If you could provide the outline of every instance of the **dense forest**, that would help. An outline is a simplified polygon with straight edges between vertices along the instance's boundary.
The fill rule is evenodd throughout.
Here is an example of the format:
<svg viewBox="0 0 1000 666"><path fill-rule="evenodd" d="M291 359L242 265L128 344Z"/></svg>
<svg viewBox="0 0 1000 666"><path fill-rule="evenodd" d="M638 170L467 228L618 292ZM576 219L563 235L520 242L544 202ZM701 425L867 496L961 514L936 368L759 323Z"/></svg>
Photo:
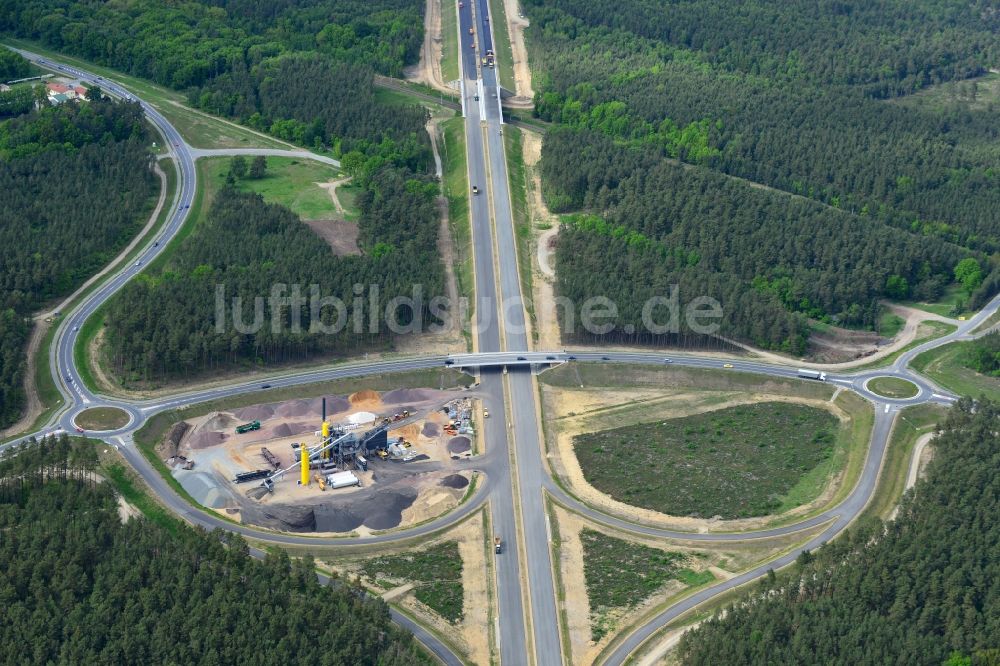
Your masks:
<svg viewBox="0 0 1000 666"><path fill-rule="evenodd" d="M365 190L358 196L361 256L333 256L328 245L286 208L264 202L260 196L227 188L217 194L207 215L173 255L165 270L134 279L110 303L106 321L108 352L115 372L127 380L160 380L255 364L269 365L386 347L393 341L384 316L377 315L374 329L370 324L369 286L377 285L380 312L384 312L392 297L411 296L416 285L424 290L418 313L401 307L399 323L436 323L428 299L443 294L443 268L436 249L438 224L435 203L437 183L428 176L418 176L387 166L359 180ZM249 330L255 318L254 298L264 298L260 330L241 333L233 324L232 298L242 298L242 320ZM292 285L299 285L302 303L271 308L267 302L274 284L288 285L287 297L292 295ZM346 304L342 314L335 307L323 307L316 322L309 302L311 285L317 285L322 297L336 296ZM224 288L227 317L220 330L216 324L216 288Z"/></svg>
<svg viewBox="0 0 1000 666"><path fill-rule="evenodd" d="M826 318L846 325L871 325L878 318L878 300L891 286L899 296L933 300L951 279L956 266L967 253L951 243L911 234L805 199L743 185L720 174L662 160L654 149L640 150L616 144L611 138L579 130L559 129L547 133L541 168L547 187L568 207L603 211L603 215L567 215L556 250L558 292L580 304L593 294L602 293L617 303L619 315L614 335L625 341L642 341L642 308L648 298L668 294L670 285L678 284L682 303L706 294L724 304L721 334L796 353L804 351L805 317Z"/></svg>
<svg viewBox="0 0 1000 666"><path fill-rule="evenodd" d="M964 346L962 364L979 373L991 376L1000 377L1000 331L995 331Z"/></svg>
<svg viewBox="0 0 1000 666"><path fill-rule="evenodd" d="M934 443L935 454L926 474L904 498L895 521L866 520L814 553L804 553L791 573L769 576L760 586L725 612L684 635L679 646L681 662L693 665L803 663L846 664L994 664L1000 655L1000 557L1000 455L1000 404L963 399L953 408Z"/></svg>
<svg viewBox="0 0 1000 666"><path fill-rule="evenodd" d="M16 53L5 48L0 48L0 83L24 78L29 76L31 69L28 61Z"/></svg>
<svg viewBox="0 0 1000 666"><path fill-rule="evenodd" d="M373 74L400 76L404 65L416 59L423 38L422 3L416 0L327 0L260 2L253 0L143 0L127 3L98 3L75 0L41 0L27 5L11 0L0 0L0 31L43 42L47 46L186 92L192 104L208 112L228 116L281 138L311 147L331 147L338 155L355 152L379 163L391 161L425 169L430 162L429 141L423 129L426 113L420 106L402 107L379 103L374 97Z"/></svg>
<svg viewBox="0 0 1000 666"><path fill-rule="evenodd" d="M425 109L417 105L388 107L375 99L371 69L346 62L332 67L327 57L316 54L298 54L268 60L254 67L250 72L238 65L231 72L218 76L202 89L192 91L192 103L206 111L236 118L255 128L299 144L318 147L331 146L336 154L365 156L375 166L387 162L401 164L413 170L426 168L431 157L427 135L423 128L427 118ZM357 158L348 157L348 163Z"/></svg>
<svg viewBox="0 0 1000 666"><path fill-rule="evenodd" d="M884 237L890 226L903 245L920 245L919 237L980 252L985 289L970 300L979 302L999 285L985 256L1000 250L1000 232L994 212L1000 208L1000 170L996 170L998 130L989 105L904 105L888 99L941 82L982 74L1000 57L1000 40L995 27L1000 15L985 2L960 3L949 0L793 3L758 0L737 5L716 0L671 3L643 0L623 6L604 0L527 0L526 9L532 22L527 35L535 75L536 115L577 131L571 137L550 135L543 148L543 191L556 212L583 211L639 233L658 215L655 189L637 190L628 215L603 207L614 200L607 190L620 191L622 156L594 149L612 144L635 154L628 159L651 171L657 163L679 160L700 168L678 172L685 198L675 207L673 225L686 223L687 210L703 206L700 174L706 169L732 176L741 189L731 198L732 211L757 198L754 187L760 185L808 198L845 213L828 218L828 224L847 225L846 233L870 225L873 239ZM918 289L930 297L946 268L917 262L890 271L908 280L888 282L876 256L853 256L844 265L870 270L866 301L826 300L823 314L837 321L854 302L864 309L879 298L907 299ZM625 280L601 264L579 262L557 269L569 282L599 275L617 283ZM729 246L720 241L713 246L750 270L755 262L741 255L759 248L749 245ZM837 265L824 268L826 286L849 291L857 288ZM748 292L775 275L742 274L738 293ZM766 346L783 346L785 338L778 329ZM704 252L704 245L679 247L678 252ZM773 271L792 269L774 261ZM806 311L796 301L790 311ZM871 325L870 313L858 322Z"/></svg>
<svg viewBox="0 0 1000 666"><path fill-rule="evenodd" d="M140 517L122 521L112 486L93 477L97 464L94 442L64 438L37 444L0 463L0 553L4 563L0 576L0 641L9 647L0 660L5 664L35 663L174 664L351 664L388 666L430 663L410 635L391 624L387 605L351 585L321 586L310 558L292 561L282 552L259 561L250 558L248 545L237 536L193 530L177 520L163 526Z"/></svg>
<svg viewBox="0 0 1000 666"><path fill-rule="evenodd" d="M139 105L103 100L41 108L0 123L0 245L5 249L0 255L0 428L17 419L26 401L23 391L24 349L31 328L26 318L52 299L67 295L112 258L141 227L157 184L151 173L147 132Z"/></svg>

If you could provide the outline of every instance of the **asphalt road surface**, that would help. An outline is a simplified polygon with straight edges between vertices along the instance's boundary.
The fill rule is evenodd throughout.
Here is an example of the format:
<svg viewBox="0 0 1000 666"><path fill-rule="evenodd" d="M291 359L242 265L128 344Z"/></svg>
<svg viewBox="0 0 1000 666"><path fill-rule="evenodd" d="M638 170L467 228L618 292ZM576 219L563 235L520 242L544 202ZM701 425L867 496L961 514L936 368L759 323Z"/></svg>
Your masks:
<svg viewBox="0 0 1000 666"><path fill-rule="evenodd" d="M437 367L479 368L481 380L476 390L493 416L485 424L486 454L461 464L486 476L475 497L450 513L419 527L359 539L329 539L271 532L233 523L191 505L176 493L135 447L131 434L151 416L162 411L256 391L267 400L259 380L188 392L153 400L129 401L96 394L79 381L73 357L74 342L84 321L162 250L186 220L196 187L195 158L206 151L193 151L164 117L115 82L21 50L21 54L42 67L98 84L111 94L138 101L174 156L179 175L177 193L162 232L131 262L112 275L60 321L50 353L50 366L66 405L37 436L75 428L74 416L85 408L114 405L129 412L130 424L117 431L92 434L113 444L171 510L194 524L234 531L259 540L280 544L340 544L388 542L424 535L451 524L489 502L493 528L505 540L504 552L496 557L500 656L505 664L563 664L556 608L548 528L543 508L545 492L593 520L648 535L710 541L769 537L829 523L805 548L812 549L840 533L862 510L873 494L895 413L904 406L929 402L949 404L957 398L907 367L916 354L954 341L974 338L973 330L1000 307L1000 295L951 334L926 343L900 355L894 363L882 369L828 374L827 382L858 393L874 404L876 417L867 457L858 483L845 500L813 518L778 528L733 534L679 532L635 524L591 508L566 495L548 475L542 462L533 372L553 364L579 362L602 363L669 364L789 378L797 377L796 367L736 359L729 361L683 353L570 350L530 351L518 272L496 71L479 67L479 56L493 46L485 0L475 0L458 11L470 186L477 185L480 194L470 195L476 282L476 353L351 363L270 377L266 381L273 389L335 379ZM666 623L703 601L794 560L799 550L704 590L665 610L618 643L605 663L618 664ZM866 382L875 376L893 376L915 382L920 392L911 399L889 400L869 392ZM398 612L393 619L410 629L446 664L462 663L449 647Z"/></svg>

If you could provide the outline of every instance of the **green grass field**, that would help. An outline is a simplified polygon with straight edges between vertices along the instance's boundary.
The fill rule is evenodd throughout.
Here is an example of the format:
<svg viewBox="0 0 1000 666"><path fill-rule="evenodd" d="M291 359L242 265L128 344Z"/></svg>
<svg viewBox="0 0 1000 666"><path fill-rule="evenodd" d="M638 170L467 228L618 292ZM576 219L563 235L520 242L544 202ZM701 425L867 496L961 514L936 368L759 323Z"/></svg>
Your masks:
<svg viewBox="0 0 1000 666"><path fill-rule="evenodd" d="M448 541L425 550L375 558L365 561L362 569L364 576L384 589L388 589L410 582L414 583L414 594L416 598L450 622L455 623L462 621L464 592L461 579L463 566L456 541Z"/></svg>
<svg viewBox="0 0 1000 666"><path fill-rule="evenodd" d="M582 384L587 387L630 388L646 387L665 388L690 388L706 390L744 390L793 395L804 398L829 399L835 390L828 383L778 378L721 369L704 368L690 369L675 365L645 365L618 363L577 362L560 365L538 376L541 383L557 387L574 388Z"/></svg>
<svg viewBox="0 0 1000 666"><path fill-rule="evenodd" d="M255 147L278 148L295 148L292 145L241 126L188 107L183 94L97 64L74 57L61 54L30 41L4 37L2 42L45 56L57 62L63 62L116 81L159 110L191 145L198 148L240 148Z"/></svg>
<svg viewBox="0 0 1000 666"><path fill-rule="evenodd" d="M890 312L886 311L880 317L877 330L880 336L891 338L895 337L902 328L905 322L901 317Z"/></svg>
<svg viewBox="0 0 1000 666"><path fill-rule="evenodd" d="M599 641L612 627L608 611L636 607L672 580L678 580L686 586L695 587L714 581L714 575L707 571L696 572L684 566L690 560L687 555L677 552L669 552L611 537L599 532L584 528L580 534L584 558L584 574L591 611L591 632L593 641Z"/></svg>
<svg viewBox="0 0 1000 666"><path fill-rule="evenodd" d="M264 178L256 179L245 178L237 181L236 186L239 190L257 192L268 202L285 206L304 219L313 220L339 218L338 214L328 191L315 184L333 181L343 175L340 171L331 165L306 159L278 157L267 157L267 170ZM213 184L213 193L225 185L232 157L204 159L200 161L207 164L206 171ZM342 192L338 187L338 199Z"/></svg>
<svg viewBox="0 0 1000 666"><path fill-rule="evenodd" d="M445 84L455 80L459 79L459 59L458 46L459 40L458 31L458 21L455 4L448 2L442 2L441 11L441 26L442 48L441 74Z"/></svg>
<svg viewBox="0 0 1000 666"><path fill-rule="evenodd" d="M876 377L868 382L867 386L869 390L884 397L898 399L903 399L915 396L919 390L917 386L911 382L906 380L894 377Z"/></svg>
<svg viewBox="0 0 1000 666"><path fill-rule="evenodd" d="M1000 400L1000 379L980 374L962 364L962 357L965 348L974 343L968 342L954 342L918 355L911 363L911 367L945 388L961 395L977 398L983 395L994 400Z"/></svg>
<svg viewBox="0 0 1000 666"><path fill-rule="evenodd" d="M501 86L512 92L516 92L514 75L512 46L509 34L508 23L503 0L489 0L490 13L494 39L498 72Z"/></svg>
<svg viewBox="0 0 1000 666"><path fill-rule="evenodd" d="M527 202L527 185L523 155L521 130L513 127L508 127L504 136L512 211L518 255L518 266L525 308L532 323L536 322L536 315L533 303L532 250L533 249L531 220ZM533 327L533 331L537 337L537 327Z"/></svg>
<svg viewBox="0 0 1000 666"><path fill-rule="evenodd" d="M709 518L717 515L727 519L769 515L788 507L787 496L794 495L795 505L811 499L821 490L829 469L813 474L849 437L841 431L836 418L827 411L814 407L780 402L768 402L727 408L685 417L579 435L574 438L574 449L588 483L622 502L672 515ZM801 483L808 484L809 493L797 487Z"/></svg>
<svg viewBox="0 0 1000 666"><path fill-rule="evenodd" d="M439 146L444 169L443 192L448 201L449 223L456 252L455 271L460 295L472 299L474 292L473 258L469 204L470 193L466 163L464 118L454 118L441 123L442 137Z"/></svg>
<svg viewBox="0 0 1000 666"><path fill-rule="evenodd" d="M917 440L923 435L933 431L934 427L943 420L947 410L942 406L929 403L906 408L900 412L893 429L875 492L872 498L861 517L876 517L885 520L897 505L904 491L912 453Z"/></svg>
<svg viewBox="0 0 1000 666"><path fill-rule="evenodd" d="M934 302L904 301L901 304L945 317L950 317L967 316L971 314L964 305L966 301L966 294L958 284L953 284L946 288L944 293L938 301Z"/></svg>
<svg viewBox="0 0 1000 666"><path fill-rule="evenodd" d="M85 410L76 416L75 422L78 426L87 430L94 430L98 431L119 429L125 426L129 422L129 417L128 413L116 408L106 407L98 407Z"/></svg>

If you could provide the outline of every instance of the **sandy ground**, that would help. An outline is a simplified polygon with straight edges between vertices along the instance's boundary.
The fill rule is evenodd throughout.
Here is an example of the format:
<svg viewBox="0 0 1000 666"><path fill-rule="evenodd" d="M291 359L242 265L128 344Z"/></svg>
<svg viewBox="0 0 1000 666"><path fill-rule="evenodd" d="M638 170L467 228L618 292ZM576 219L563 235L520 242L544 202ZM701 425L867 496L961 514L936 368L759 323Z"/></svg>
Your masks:
<svg viewBox="0 0 1000 666"><path fill-rule="evenodd" d="M357 223L345 220L346 212L337 194L337 188L341 185L350 181L351 177L344 177L326 182L316 182L315 185L328 192L338 217L334 219L310 220L302 220L308 226L330 246L336 256L360 255L361 251L358 244L359 227Z"/></svg>
<svg viewBox="0 0 1000 666"><path fill-rule="evenodd" d="M518 14L520 10L518 0L504 0L504 7L508 22L508 31L511 39L515 82L515 96L504 101L507 106L532 107L534 94L524 37L524 31L529 25L527 18L520 18Z"/></svg>
<svg viewBox="0 0 1000 666"><path fill-rule="evenodd" d="M904 491L908 490L914 486L918 479L924 476L928 464L933 457L934 453L933 449L929 444L935 436L934 433L928 433L918 438L916 443L912 452ZM887 520L894 520L898 513L899 508L898 503L889 516Z"/></svg>
<svg viewBox="0 0 1000 666"><path fill-rule="evenodd" d="M800 543L806 542L824 529L825 525L775 539L707 543L688 540L666 540L626 533L590 522L578 515L555 505L554 510L560 537L559 562L565 599L561 607L569 633L572 653L568 660L572 664L591 665L601 651L617 634L641 621L643 617L662 608L688 589L678 581L671 581L636 608L619 611L609 617L617 624L598 644L591 641L591 612L584 574L584 549L579 535L584 528L601 532L609 536L669 552L679 552L689 556L684 566L695 571L710 571L719 581L731 578L743 571L773 558ZM672 632L640 655L643 664L654 664L675 646L681 632Z"/></svg>
<svg viewBox="0 0 1000 666"><path fill-rule="evenodd" d="M341 177L343 178L336 179L323 183L317 182L316 185L323 189L327 190L337 213L342 216L346 214L345 210L342 205L336 193L337 188L341 185L351 180L351 177Z"/></svg>
<svg viewBox="0 0 1000 666"><path fill-rule="evenodd" d="M129 503L120 496L117 497L118 504L118 511L119 517L122 523L127 523L130 519L138 517L142 515L140 511L136 507Z"/></svg>
<svg viewBox="0 0 1000 666"><path fill-rule="evenodd" d="M26 363L24 373L24 387L26 398L25 410L17 421L5 429L0 429L0 438L6 438L28 430L41 414L43 410L38 394L35 379L37 356L41 342L52 323L51 317L39 317L34 320L33 329L26 350Z"/></svg>
<svg viewBox="0 0 1000 666"><path fill-rule="evenodd" d="M455 468L455 461L469 456L474 435L456 437L442 429L448 419L440 407L458 402L474 412L476 402L465 394L429 389L402 389L387 392L361 391L349 396L327 396L328 422L347 428L366 412L379 418L409 411L411 416L395 423L388 433L390 439L403 436L412 445L407 451L414 459L408 462L380 459L371 454L367 471L353 470L362 487L321 490L314 480L319 471L314 464L310 485L300 485L297 468L276 483L275 492L258 497L250 494L259 488L259 481L236 485L232 480L241 472L271 468L263 454L264 447L279 460L281 468L289 468L296 460L292 443L317 444L316 430L320 429L321 398L314 398L255 405L226 412L215 412L188 420L191 427L180 442L177 453L196 463L193 470L174 469L174 475L201 504L239 517L244 522L287 531L322 533L356 532L362 534L416 524L445 513L457 506L467 491L472 474ZM254 420L261 420L261 429L237 436L235 425ZM355 431L361 434L374 427L369 415Z"/></svg>
<svg viewBox="0 0 1000 666"><path fill-rule="evenodd" d="M441 67L442 51L441 18L442 4L443 0L427 0L425 9L424 26L424 41L420 51L418 64L408 68L404 72L405 80L423 83L439 90L453 94L455 90L447 85L443 78ZM448 4L448 10L453 11L453 6Z"/></svg>
<svg viewBox="0 0 1000 666"><path fill-rule="evenodd" d="M843 422L850 417L830 401L800 398L784 395L727 391L701 391L691 392L650 389L610 391L604 388L565 389L543 386L544 410L551 426L548 430L549 463L570 487L575 495L588 504L611 514L642 523L663 527L701 532L716 531L741 531L760 528L776 521L806 514L828 503L836 492L842 480L842 474L830 480L821 494L811 502L779 515L736 520L718 520L666 515L652 510L631 506L610 497L587 482L573 450L573 437L578 434L658 419L676 418L738 405L772 401L795 402L829 410ZM634 406L641 403L644 409L636 410Z"/></svg>
<svg viewBox="0 0 1000 666"><path fill-rule="evenodd" d="M849 355L856 356L852 360L830 363L819 363L811 361L801 361L792 357L757 349L741 343L732 343L765 360L784 364L793 363L824 370L832 370L848 369L867 364L886 357L901 349L919 337L931 334L929 327L921 326L921 322L931 320L947 323L957 324L956 320L908 307L886 303L890 310L904 319L904 326L890 342L861 349L856 345L842 345L841 350ZM827 342L828 347L839 343Z"/></svg>
<svg viewBox="0 0 1000 666"><path fill-rule="evenodd" d="M101 359L101 351L103 344L106 328L101 328L90 343L87 350L88 362L91 369L91 374L97 384L99 389L106 392L113 392L119 389L119 384L107 373L104 364Z"/></svg>
<svg viewBox="0 0 1000 666"><path fill-rule="evenodd" d="M532 296L535 307L537 345L538 349L562 349L562 343L554 300L554 290L555 274L551 259L553 253L555 238L559 228L559 218L548 210L541 196L541 184L538 163L541 156L542 136L534 132L522 131L522 150L528 184L527 198L533 239L536 248L532 258ZM550 229L537 233L538 224L552 225ZM508 8L508 16L515 15Z"/></svg>
<svg viewBox="0 0 1000 666"><path fill-rule="evenodd" d="M565 596L563 607L570 637L572 655L569 660L573 664L592 664L601 651L616 635L619 628L632 623L650 609L663 603L687 588L680 581L671 581L634 609L615 611L609 615L615 623L616 629L608 632L602 640L596 643L591 640L591 610L584 573L584 549L580 537L581 531L586 528L602 532L616 538L633 541L669 552L689 552L691 556L684 565L696 571L708 569L721 572L727 578L733 574L709 563L724 560L718 552L690 548L678 543L643 539L632 539L627 535L592 524L575 514L556 507L555 512L558 522L560 541L560 563Z"/></svg>
<svg viewBox="0 0 1000 666"><path fill-rule="evenodd" d="M457 538L463 563L463 573L462 577L464 591L462 635L468 649L469 660L475 664L491 664L490 641L490 634L492 627L489 621L490 594L488 588L492 581L492 576L486 575L487 567L484 539L485 539L482 511L451 532L449 536Z"/></svg>

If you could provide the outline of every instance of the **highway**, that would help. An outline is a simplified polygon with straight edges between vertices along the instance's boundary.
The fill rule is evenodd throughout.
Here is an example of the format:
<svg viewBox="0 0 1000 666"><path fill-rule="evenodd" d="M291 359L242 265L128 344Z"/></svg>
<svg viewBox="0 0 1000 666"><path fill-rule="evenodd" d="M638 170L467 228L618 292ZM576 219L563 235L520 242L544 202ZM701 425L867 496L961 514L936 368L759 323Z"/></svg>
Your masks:
<svg viewBox="0 0 1000 666"><path fill-rule="evenodd" d="M117 406L132 415L129 424L120 430L94 434L110 442L172 511L194 524L233 531L253 539L278 544L346 545L395 541L426 535L445 527L488 503L494 531L505 539L505 550L495 560L500 654L504 664L559 664L568 661L562 650L544 502L545 494L598 522L654 536L713 541L770 537L828 523L823 532L804 547L812 549L840 533L863 509L873 493L895 414L905 406L930 402L949 404L957 398L907 367L918 353L957 340L971 339L973 330L1000 307L1000 294L953 333L911 349L884 368L828 374L828 383L856 392L874 404L875 420L868 454L858 482L842 502L809 519L777 528L736 534L679 532L641 525L598 511L567 495L548 474L542 457L534 372L560 363L619 363L665 365L796 378L796 367L737 358L729 360L683 353L583 350L530 351L518 270L496 70L481 69L468 30L474 28L476 45L492 44L485 0L478 0L458 9L469 180L481 193L470 196L477 301L475 312L475 353L347 363L266 378L273 389L336 379L438 367L478 368L481 383L474 389L494 416L485 422L486 454L461 464L484 473L484 481L475 496L452 512L417 527L369 537L332 539L272 532L234 523L186 503L136 449L131 436L149 417L167 410L260 390L262 402L268 398L258 379L139 402L96 394L82 384L72 355L81 324L160 252L186 221L196 188L195 159L207 151L194 151L156 110L140 100L150 121L164 137L178 172L178 187L163 230L134 260L109 277L60 320L51 349L50 366L66 405L38 435L75 428L74 417L83 409L96 406ZM798 550L705 590L665 610L617 644L605 663L618 664L666 623L697 604L795 559ZM895 376L915 382L920 392L911 399L888 400L868 391L867 381L876 376ZM21 51L38 65L90 81L117 96L135 98L115 82ZM448 647L417 626L419 638L445 663L462 663ZM411 620L395 616L400 623L415 628Z"/></svg>

